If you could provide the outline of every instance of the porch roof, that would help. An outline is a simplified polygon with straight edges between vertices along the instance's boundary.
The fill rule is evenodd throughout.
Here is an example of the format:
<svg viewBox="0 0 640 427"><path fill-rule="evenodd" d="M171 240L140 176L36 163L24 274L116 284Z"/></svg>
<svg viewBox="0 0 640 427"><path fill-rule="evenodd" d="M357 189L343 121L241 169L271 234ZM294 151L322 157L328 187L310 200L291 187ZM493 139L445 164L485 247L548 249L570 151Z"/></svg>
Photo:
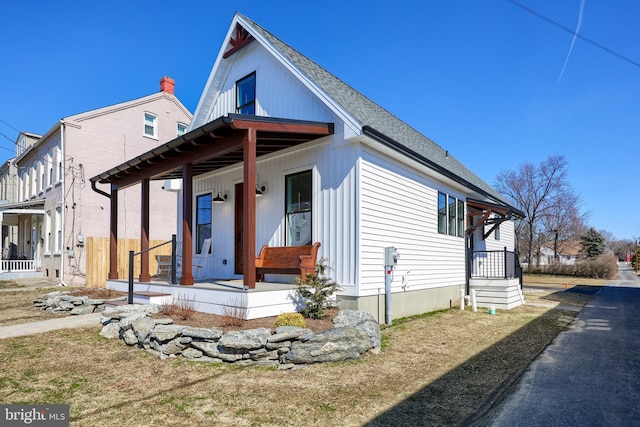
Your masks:
<svg viewBox="0 0 640 427"><path fill-rule="evenodd" d="M334 130L333 123L319 122L234 114L230 114L218 118L149 151L123 163L90 179L92 184L99 183L110 184L123 188L137 183L146 178L156 180L182 178L182 166L188 163L193 163L193 177L198 175L244 161L242 140L248 128L256 129L256 157L258 157L333 134Z"/></svg>
<svg viewBox="0 0 640 427"><path fill-rule="evenodd" d="M32 201L13 203L9 203L0 205L0 224L7 226L18 226L18 215L25 215L29 214L44 215L44 200L38 200L36 201Z"/></svg>

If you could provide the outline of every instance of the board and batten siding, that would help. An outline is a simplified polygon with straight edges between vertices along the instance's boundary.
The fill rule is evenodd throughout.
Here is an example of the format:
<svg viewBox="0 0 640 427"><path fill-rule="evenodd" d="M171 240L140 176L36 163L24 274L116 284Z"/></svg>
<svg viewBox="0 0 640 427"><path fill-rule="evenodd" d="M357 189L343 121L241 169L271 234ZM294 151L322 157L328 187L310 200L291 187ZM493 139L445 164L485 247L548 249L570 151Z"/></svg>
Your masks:
<svg viewBox="0 0 640 427"><path fill-rule="evenodd" d="M285 246L285 176L307 170L313 170L312 231L313 240L322 243L317 257L325 257L332 268L331 276L346 290L355 289L356 265L356 229L355 198L357 146L351 144L345 145L342 136L338 134L305 144L297 149L288 150L257 160L258 184L266 187L264 195L256 200L257 236L256 256L263 244ZM229 168L194 179L194 225L196 208L196 196L209 193L214 197L220 192L228 197L225 203L212 205L212 253L208 256L203 268L196 272L198 278L241 278L234 274L234 227L235 185L243 180L242 166L234 166ZM293 281L295 276L284 276L271 278L286 281Z"/></svg>
<svg viewBox="0 0 640 427"><path fill-rule="evenodd" d="M217 76L220 81L214 104L208 117L209 122L230 113L236 113L236 82L252 72L256 72L256 115L261 116L331 122L336 122L336 118L330 113L329 109L279 62L258 43L252 43L226 60L232 62L229 67L220 67L225 76Z"/></svg>
<svg viewBox="0 0 640 427"><path fill-rule="evenodd" d="M437 195L439 190L465 200L464 196L453 192L418 174L367 151L363 153L360 163L360 266L358 295L363 296L384 292L384 247L395 246L401 256L393 275L392 292L402 291L403 279L407 290L453 286L465 283L465 255L464 238L437 233Z"/></svg>

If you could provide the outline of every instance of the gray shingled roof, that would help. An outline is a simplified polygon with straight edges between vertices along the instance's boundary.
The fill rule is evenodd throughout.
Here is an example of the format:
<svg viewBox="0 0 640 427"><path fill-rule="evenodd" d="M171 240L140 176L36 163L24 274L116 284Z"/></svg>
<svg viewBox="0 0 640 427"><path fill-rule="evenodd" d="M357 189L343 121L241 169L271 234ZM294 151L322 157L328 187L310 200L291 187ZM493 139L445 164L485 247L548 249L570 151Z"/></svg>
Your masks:
<svg viewBox="0 0 640 427"><path fill-rule="evenodd" d="M241 18L247 22L294 66L365 127L369 127L374 129L400 145L438 165L462 180L471 187L475 187L497 202L512 207L498 192L449 154L446 150L350 86L326 70L279 39L252 20L243 15L238 13Z"/></svg>

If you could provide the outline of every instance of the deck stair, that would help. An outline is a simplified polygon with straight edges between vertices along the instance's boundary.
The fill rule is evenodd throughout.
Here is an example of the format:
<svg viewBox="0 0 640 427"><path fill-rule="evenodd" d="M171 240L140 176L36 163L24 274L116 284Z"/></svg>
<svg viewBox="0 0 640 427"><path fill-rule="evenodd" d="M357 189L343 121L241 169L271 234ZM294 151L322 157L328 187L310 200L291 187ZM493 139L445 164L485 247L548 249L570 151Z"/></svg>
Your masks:
<svg viewBox="0 0 640 427"><path fill-rule="evenodd" d="M172 297L171 293L157 292L143 291L134 292L133 299L133 304L158 304L156 305L170 304L172 301ZM128 305L127 299L122 300L110 301L106 304L108 305L116 306L121 305Z"/></svg>

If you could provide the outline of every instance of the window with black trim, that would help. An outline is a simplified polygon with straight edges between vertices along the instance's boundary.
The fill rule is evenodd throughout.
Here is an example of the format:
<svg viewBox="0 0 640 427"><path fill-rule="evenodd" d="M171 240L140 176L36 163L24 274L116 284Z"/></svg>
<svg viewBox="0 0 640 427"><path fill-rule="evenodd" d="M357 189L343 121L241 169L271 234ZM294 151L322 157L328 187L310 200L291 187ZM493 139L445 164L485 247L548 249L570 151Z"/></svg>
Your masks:
<svg viewBox="0 0 640 427"><path fill-rule="evenodd" d="M456 218L457 207L456 202L456 198L449 196L448 199L449 200L448 207L449 220L448 223L448 235L456 235L456 227L457 223Z"/></svg>
<svg viewBox="0 0 640 427"><path fill-rule="evenodd" d="M464 237L464 201L438 191L438 233L443 234L448 234L453 236Z"/></svg>
<svg viewBox="0 0 640 427"><path fill-rule="evenodd" d="M302 172L285 176L286 210L286 245L291 246L312 245L312 170Z"/></svg>
<svg viewBox="0 0 640 427"><path fill-rule="evenodd" d="M446 194L438 192L438 233L446 234L447 230L447 198Z"/></svg>
<svg viewBox="0 0 640 427"><path fill-rule="evenodd" d="M462 237L464 236L464 203L462 200L458 199L457 204L457 217L458 225L457 236Z"/></svg>
<svg viewBox="0 0 640 427"><path fill-rule="evenodd" d="M212 193L201 195L196 197L196 253L200 255L204 240L211 238L212 234ZM209 254L211 250L209 247Z"/></svg>
<svg viewBox="0 0 640 427"><path fill-rule="evenodd" d="M236 82L236 112L239 114L255 115L256 82L256 73L254 72Z"/></svg>

